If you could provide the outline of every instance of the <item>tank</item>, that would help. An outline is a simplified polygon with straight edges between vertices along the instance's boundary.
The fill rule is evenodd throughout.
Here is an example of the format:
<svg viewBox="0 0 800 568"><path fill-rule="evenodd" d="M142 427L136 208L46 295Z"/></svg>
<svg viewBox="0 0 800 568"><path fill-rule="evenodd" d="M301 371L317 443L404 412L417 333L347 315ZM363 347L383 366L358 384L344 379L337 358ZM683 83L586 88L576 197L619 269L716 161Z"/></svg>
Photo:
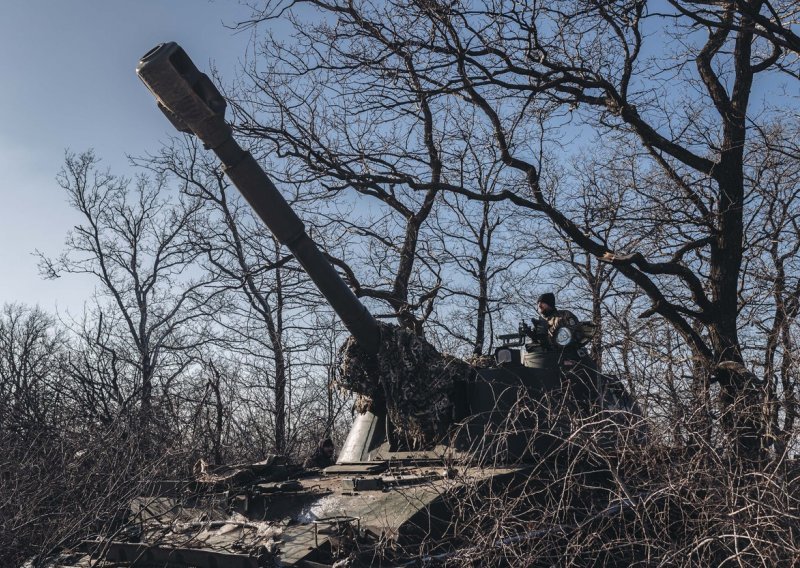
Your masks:
<svg viewBox="0 0 800 568"><path fill-rule="evenodd" d="M352 335L345 347L340 382L358 394L358 414L334 464L322 469L305 469L274 456L259 464L243 464L207 469L201 463L191 484L162 484L134 500L114 536L84 541L79 550L64 553L56 565L153 566L231 567L412 565L448 561L470 544L456 527L468 526L463 500L485 500L490 495L518 496L530 488L535 470L557 475L559 460L581 449L582 418L604 416L605 433L590 428L590 435L613 450L619 431L639 415L620 382L597 373L585 347L594 330L588 323L551 335L542 321L521 324L517 332L503 336L493 358L472 364L440 354L421 337L375 320L341 278L309 236L302 223L252 156L238 145L225 118L226 100L176 43L164 43L149 51L139 62L136 73L156 98L159 107L178 130L196 135L222 161L224 171L280 242L290 249ZM594 464L584 460L580 465L591 480L593 501L609 476Z"/></svg>

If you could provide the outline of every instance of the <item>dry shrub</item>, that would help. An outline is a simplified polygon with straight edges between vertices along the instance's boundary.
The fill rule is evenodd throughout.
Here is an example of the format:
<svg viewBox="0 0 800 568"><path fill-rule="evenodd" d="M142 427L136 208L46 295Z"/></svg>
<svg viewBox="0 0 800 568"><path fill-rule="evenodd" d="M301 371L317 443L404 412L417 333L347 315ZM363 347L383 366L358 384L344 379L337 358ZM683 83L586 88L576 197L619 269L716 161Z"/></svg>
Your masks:
<svg viewBox="0 0 800 568"><path fill-rule="evenodd" d="M147 487L154 479L174 477L184 461L176 450L162 446L157 456L142 445L142 438L131 424L119 424L77 434L67 430L43 429L39 432L3 432L0 436L0 566L19 566L28 559L36 567L52 552L76 545L99 534L110 535L119 529L126 518L128 505L132 497L147 492Z"/></svg>
<svg viewBox="0 0 800 568"><path fill-rule="evenodd" d="M708 446L690 449L667 446L653 436L644 436L635 416L611 412L552 414L547 420L560 426L554 430L545 420L531 421L531 408L536 402L522 398L504 426L510 438L527 428L534 439L550 441L533 448L533 463L510 483L491 484L477 483L451 502L456 514L456 551L440 555L434 564L454 566L795 566L800 559L800 469L796 462L779 458L757 464L738 462L731 453ZM502 436L496 436L494 455L502 455ZM565 408L551 402L550 409ZM463 478L470 479L468 467Z"/></svg>

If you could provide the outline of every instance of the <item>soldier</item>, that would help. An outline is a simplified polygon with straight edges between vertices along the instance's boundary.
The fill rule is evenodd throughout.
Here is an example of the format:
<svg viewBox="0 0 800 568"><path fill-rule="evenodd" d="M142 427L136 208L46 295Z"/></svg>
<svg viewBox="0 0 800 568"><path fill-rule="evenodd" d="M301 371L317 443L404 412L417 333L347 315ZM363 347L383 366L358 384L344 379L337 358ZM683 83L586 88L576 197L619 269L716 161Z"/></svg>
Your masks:
<svg viewBox="0 0 800 568"><path fill-rule="evenodd" d="M318 468L322 469L334 464L334 458L335 448L333 442L329 437L320 442L317 448L303 463L303 467L308 469L313 468Z"/></svg>
<svg viewBox="0 0 800 568"><path fill-rule="evenodd" d="M572 346L564 349L560 356L560 364L568 385L575 397L581 400L589 400L598 397L596 381L596 367L594 362L587 354L585 349ZM556 348L555 336L559 329L563 327L569 328L574 334L579 323L576 316L570 310L557 310L554 293L543 293L538 300L538 308L548 327L547 334L551 348Z"/></svg>
<svg viewBox="0 0 800 568"><path fill-rule="evenodd" d="M556 307L555 297L553 293L548 292L539 296L538 301L538 308L543 318L547 322L548 328L547 333L549 342L552 347L556 345L554 338L556 331L561 327L566 327L573 329L577 326L578 320L574 314L568 310L557 310Z"/></svg>

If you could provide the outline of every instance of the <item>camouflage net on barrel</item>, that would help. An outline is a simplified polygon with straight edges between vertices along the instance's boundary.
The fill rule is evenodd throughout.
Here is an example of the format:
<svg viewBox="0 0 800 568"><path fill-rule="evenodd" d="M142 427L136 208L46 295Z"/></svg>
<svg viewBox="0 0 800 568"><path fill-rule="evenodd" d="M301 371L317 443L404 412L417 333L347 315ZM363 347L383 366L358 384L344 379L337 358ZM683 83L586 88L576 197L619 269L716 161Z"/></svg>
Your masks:
<svg viewBox="0 0 800 568"><path fill-rule="evenodd" d="M379 412L386 411L398 437L410 448L417 449L428 446L435 441L444 426L449 423L452 413L454 389L457 382L470 380L476 371L470 365L458 358L439 353L430 343L408 330L381 323L381 343L378 355L373 358L363 352L351 336L341 348L336 380L340 387L358 394L356 409L360 412L370 411Z"/></svg>

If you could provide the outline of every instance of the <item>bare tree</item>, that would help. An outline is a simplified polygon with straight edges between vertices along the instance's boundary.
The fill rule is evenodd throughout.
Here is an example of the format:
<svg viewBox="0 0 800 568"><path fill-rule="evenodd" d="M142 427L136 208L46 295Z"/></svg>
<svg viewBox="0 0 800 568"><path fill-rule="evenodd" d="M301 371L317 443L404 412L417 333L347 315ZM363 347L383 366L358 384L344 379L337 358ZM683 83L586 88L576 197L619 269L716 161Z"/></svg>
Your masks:
<svg viewBox="0 0 800 568"><path fill-rule="evenodd" d="M204 214L191 225L192 245L202 259L202 264L217 290L224 292L228 301L224 309L216 314L214 319L219 328L217 343L242 356L241 364L258 383L269 388L273 394L268 412L262 417L273 425L273 442L271 450L281 455L289 451L291 420L290 414L298 410L289 405L293 353L303 353L314 340L312 328L303 321L321 302L320 295L309 285L300 268L256 217L227 180L218 165L208 159L192 139L176 140L158 154L140 162L158 175L172 176L179 183L183 194L204 204ZM298 194L289 199L296 205L310 197Z"/></svg>
<svg viewBox="0 0 800 568"><path fill-rule="evenodd" d="M47 428L58 414L62 402L59 386L60 378L59 371L60 363L66 352L66 337L63 329L57 327L54 318L37 307L32 308L17 304L5 304L0 313L0 423L3 429L9 432L25 433Z"/></svg>
<svg viewBox="0 0 800 568"><path fill-rule="evenodd" d="M396 138L388 137L403 121L383 114L374 135L333 124L320 128L321 113L301 113L295 103L280 105L258 75L254 93L270 102L280 125L304 126L300 133L254 126L253 117L243 117L243 130L278 137L277 146L310 163L330 164L330 156L342 156L339 145L316 145L320 132L356 143L343 167L317 170L348 183L377 183L392 187L402 184L416 192L453 191L477 200L504 200L541 214L581 249L606 263L637 286L651 300L642 317L658 315L675 328L692 351L701 384L719 384L720 422L739 455L757 456L765 432L759 404L763 398L760 380L746 367L739 335L739 290L743 273L745 210L748 126L760 116L750 100L755 81L782 66L796 65L796 61L755 32L759 15L777 7L766 2L705 4L675 1L669 12L660 13L646 2L523 4L498 0L479 10L461 4L306 2L322 11L318 23L294 18L297 50L271 44L264 49L272 58L270 72L293 80L297 90L310 86L299 98L344 120L360 116L351 107L415 113L422 108L427 132L438 132L438 139L452 141L450 125L475 112L493 132L494 143L504 164L516 174L518 183L487 196L448 177L443 161L442 174L423 180L409 164L384 158L397 154ZM641 237L653 246L628 246L590 234L547 193L543 180L553 166L542 160L542 144L559 144L565 122L572 128L591 129L607 139L621 139L641 159L640 210L660 230ZM254 22L286 14L284 4L270 2L254 16ZM414 85L413 96L400 97L401 85ZM359 182L343 172L358 164Z"/></svg>
<svg viewBox="0 0 800 568"><path fill-rule="evenodd" d="M89 397L77 398L69 360L75 361L77 341L72 342L67 329L52 316L39 309L7 303L0 313L0 553L3 565L18 566L28 561L33 565L44 564L44 557L55 549L71 544L109 525L115 511L122 507L139 487L138 482L153 474L152 463L143 462L127 425L101 423L96 417L103 414L104 408L95 413L85 407L98 401ZM108 401L100 397L101 405Z"/></svg>
<svg viewBox="0 0 800 568"><path fill-rule="evenodd" d="M568 164L564 164L564 172L548 178L546 193L585 233L602 242L615 242L620 249L645 246L640 234L654 230L654 221L636 210L636 194L637 160L635 156L624 156L624 150L616 144L609 147L590 147L580 149ZM630 288L617 278L618 272L608 263L595 257L577 244L557 226L544 224L539 230L531 235L532 249L541 262L550 265L549 278L568 294L558 298L559 305L572 300L571 309L586 312L590 321L596 325L592 341L592 352L599 369L602 369L603 357L607 342L613 344L624 340L618 336L606 336L605 323L614 318L608 313L619 294L626 299L621 304L629 306Z"/></svg>
<svg viewBox="0 0 800 568"><path fill-rule="evenodd" d="M768 436L776 443L776 454L783 455L791 445L798 413L797 366L797 345L794 333L800 313L800 265L798 261L800 250L800 162L795 149L782 143L784 139L797 139L797 131L790 126L774 124L759 132L753 142L755 155L759 157L754 168L748 171L753 192L749 194L747 205L752 212L745 256L747 278L742 287L742 317L749 325L749 335L757 334L749 350L763 374L767 389ZM765 335L765 341L759 341L758 335Z"/></svg>
<svg viewBox="0 0 800 568"><path fill-rule="evenodd" d="M204 281L193 276L191 268L198 254L190 245L187 227L199 210L200 203L167 198L164 180L139 177L133 182L99 169L95 154L91 151L78 155L69 152L57 181L66 193L70 205L85 219L68 234L65 253L55 259L40 254L40 267L44 276L54 278L67 274L88 274L98 283L93 316L97 323L96 342L102 342L99 348L126 365L132 371L126 377L134 386L141 423L148 431L153 415L154 390L159 386L168 394L172 382L179 376L188 360L187 350L205 340L198 328L199 319L214 300Z"/></svg>
<svg viewBox="0 0 800 568"><path fill-rule="evenodd" d="M518 285L527 276L535 240L530 236L535 230L530 219L516 213L513 209L486 201L477 204L457 195L442 195L443 204L433 224L436 254L442 265L443 280L438 308L430 325L442 328L451 336L467 347L472 356L481 356L491 352L496 325L509 322L502 315L503 310L514 304L525 304L525 296ZM477 184L492 183L491 179L476 176ZM527 310L533 309L534 300L528 297ZM492 176L491 167L487 167L486 176Z"/></svg>
<svg viewBox="0 0 800 568"><path fill-rule="evenodd" d="M118 419L135 413L139 395L135 381L130 375L124 352L114 347L114 332L120 323L113 313L100 314L95 321L89 313L85 313L79 323L70 327L70 346L61 364L65 379L62 388L63 396L68 399L75 415L85 427L99 424L110 426Z"/></svg>
<svg viewBox="0 0 800 568"><path fill-rule="evenodd" d="M266 150L289 160L291 181L323 186L331 196L352 190L367 198L375 212L363 221L357 218L339 219L346 229L363 237L371 258L353 271L354 259L335 260L357 295L386 303L401 325L422 335L424 322L432 311L440 284L436 259L426 254L426 224L436 205L436 198L447 173L445 167L448 133L437 128L434 118L438 112L448 112L440 106L444 99L430 96L417 69L414 53L400 44L388 48L393 62L402 67L402 72L391 75L389 88L383 90L380 99L361 97L358 83L349 83L373 57L365 53L356 56L341 68L315 56L316 41L312 32L303 38L303 55L286 52L279 43L264 44L269 59L284 62L291 60L297 70L273 69L266 75L261 73L256 62L248 71L253 87L234 93L238 131L267 145ZM327 92L339 92L342 97L326 97ZM323 65L318 75L312 71L317 64ZM380 135L371 136L376 127Z"/></svg>

